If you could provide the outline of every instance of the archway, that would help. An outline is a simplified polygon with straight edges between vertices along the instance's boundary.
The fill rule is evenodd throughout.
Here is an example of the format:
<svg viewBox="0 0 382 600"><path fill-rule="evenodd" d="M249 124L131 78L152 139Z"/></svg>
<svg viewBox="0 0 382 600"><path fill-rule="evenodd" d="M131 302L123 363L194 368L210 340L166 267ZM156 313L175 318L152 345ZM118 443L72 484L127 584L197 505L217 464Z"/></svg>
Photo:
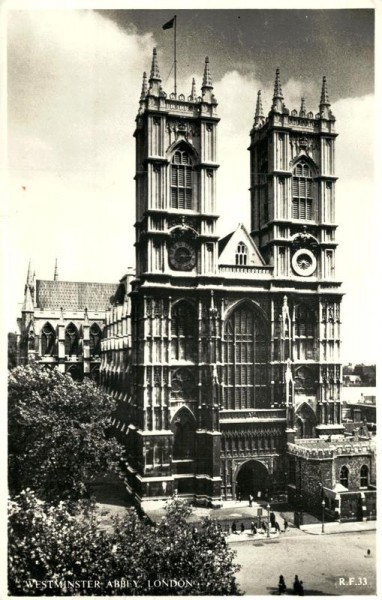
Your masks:
<svg viewBox="0 0 382 600"><path fill-rule="evenodd" d="M263 499L265 493L269 488L269 473L267 467L259 461L253 460L249 460L242 465L239 470L236 477L236 494L240 493L242 498L248 497L251 493L255 498L259 497L259 491Z"/></svg>

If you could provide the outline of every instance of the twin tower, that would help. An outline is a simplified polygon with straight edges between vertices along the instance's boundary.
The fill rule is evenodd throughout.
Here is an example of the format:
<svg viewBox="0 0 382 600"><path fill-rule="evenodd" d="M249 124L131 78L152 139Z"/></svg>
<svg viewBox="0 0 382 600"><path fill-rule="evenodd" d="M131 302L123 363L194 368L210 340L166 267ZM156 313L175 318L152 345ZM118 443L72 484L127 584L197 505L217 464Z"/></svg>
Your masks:
<svg viewBox="0 0 382 600"><path fill-rule="evenodd" d="M200 96L193 80L189 96L164 93L156 53L154 49L149 79L144 75L136 126L136 269L134 281L122 280L117 303L107 321L101 376L102 384L120 399L113 425L127 449L127 485L139 500L165 497L175 493L203 503L248 493L286 490L290 460L286 444L297 439L341 434L340 305L342 294L335 276L335 122L324 77L318 113L308 112L302 99L300 110L287 110L277 69L271 110L265 116L259 91L250 139L250 230L241 225L220 240L215 232L220 206L216 197L218 116L209 63L206 57ZM235 222L234 197L231 216Z"/></svg>

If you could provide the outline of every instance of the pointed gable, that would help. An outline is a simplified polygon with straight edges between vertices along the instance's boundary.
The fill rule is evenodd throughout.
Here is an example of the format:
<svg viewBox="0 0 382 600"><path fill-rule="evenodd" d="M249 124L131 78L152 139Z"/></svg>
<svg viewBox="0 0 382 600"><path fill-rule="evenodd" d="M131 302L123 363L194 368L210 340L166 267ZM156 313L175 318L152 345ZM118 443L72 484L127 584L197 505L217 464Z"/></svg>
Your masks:
<svg viewBox="0 0 382 600"><path fill-rule="evenodd" d="M236 230L223 238L219 242L219 265L225 265L250 266L265 266L265 263L259 251L243 224L239 224Z"/></svg>

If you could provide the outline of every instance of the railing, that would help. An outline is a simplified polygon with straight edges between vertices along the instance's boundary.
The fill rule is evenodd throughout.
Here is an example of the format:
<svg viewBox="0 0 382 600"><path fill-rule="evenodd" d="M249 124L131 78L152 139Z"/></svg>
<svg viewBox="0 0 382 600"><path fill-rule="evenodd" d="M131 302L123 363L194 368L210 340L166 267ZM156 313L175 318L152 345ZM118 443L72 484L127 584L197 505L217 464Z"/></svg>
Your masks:
<svg viewBox="0 0 382 600"><path fill-rule="evenodd" d="M286 419L286 413L285 409L256 409L254 410L220 410L220 419L249 419L253 418L260 419Z"/></svg>
<svg viewBox="0 0 382 600"><path fill-rule="evenodd" d="M262 267L258 266L236 265L219 265L219 271L223 273L231 273L235 274L239 273L244 274L251 275L255 274L260 275L268 275L272 273L273 267L266 266Z"/></svg>

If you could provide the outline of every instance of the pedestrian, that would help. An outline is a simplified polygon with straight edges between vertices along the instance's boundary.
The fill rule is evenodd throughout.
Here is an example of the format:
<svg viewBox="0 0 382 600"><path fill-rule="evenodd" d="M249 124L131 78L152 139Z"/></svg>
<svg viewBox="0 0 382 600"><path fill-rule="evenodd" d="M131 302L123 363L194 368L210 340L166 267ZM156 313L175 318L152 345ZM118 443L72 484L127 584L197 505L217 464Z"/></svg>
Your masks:
<svg viewBox="0 0 382 600"><path fill-rule="evenodd" d="M265 533L267 528L266 525L266 524L263 520L262 524L262 528Z"/></svg>
<svg viewBox="0 0 382 600"><path fill-rule="evenodd" d="M297 593L301 596L305 596L304 595L303 581L302 580L298 583L300 584L299 587L299 593Z"/></svg>
<svg viewBox="0 0 382 600"><path fill-rule="evenodd" d="M279 521L275 521L274 527L275 527L276 532L280 532L280 526L278 522Z"/></svg>
<svg viewBox="0 0 382 600"><path fill-rule="evenodd" d="M284 519L284 532L286 532L288 527L288 523L286 519Z"/></svg>
<svg viewBox="0 0 382 600"><path fill-rule="evenodd" d="M274 527L275 521L275 515L273 511L271 512L270 513L270 519L271 527Z"/></svg>
<svg viewBox="0 0 382 600"><path fill-rule="evenodd" d="M244 533L245 529L245 527L243 523L241 523L240 530L241 528L241 533Z"/></svg>
<svg viewBox="0 0 382 600"><path fill-rule="evenodd" d="M293 592L295 595L299 595L300 586L300 582L298 578L298 575L295 575L295 577L293 585Z"/></svg>
<svg viewBox="0 0 382 600"><path fill-rule="evenodd" d="M283 575L280 575L279 577L279 581L278 585L279 595L284 594L286 591L286 586L285 581Z"/></svg>
<svg viewBox="0 0 382 600"><path fill-rule="evenodd" d="M251 523L251 533L254 534L255 526L255 524L253 520Z"/></svg>
<svg viewBox="0 0 382 600"><path fill-rule="evenodd" d="M232 533L235 534L237 533L237 529L236 522L233 522L232 525Z"/></svg>
<svg viewBox="0 0 382 600"><path fill-rule="evenodd" d="M252 494L249 494L249 506L252 507L253 499L253 498Z"/></svg>

